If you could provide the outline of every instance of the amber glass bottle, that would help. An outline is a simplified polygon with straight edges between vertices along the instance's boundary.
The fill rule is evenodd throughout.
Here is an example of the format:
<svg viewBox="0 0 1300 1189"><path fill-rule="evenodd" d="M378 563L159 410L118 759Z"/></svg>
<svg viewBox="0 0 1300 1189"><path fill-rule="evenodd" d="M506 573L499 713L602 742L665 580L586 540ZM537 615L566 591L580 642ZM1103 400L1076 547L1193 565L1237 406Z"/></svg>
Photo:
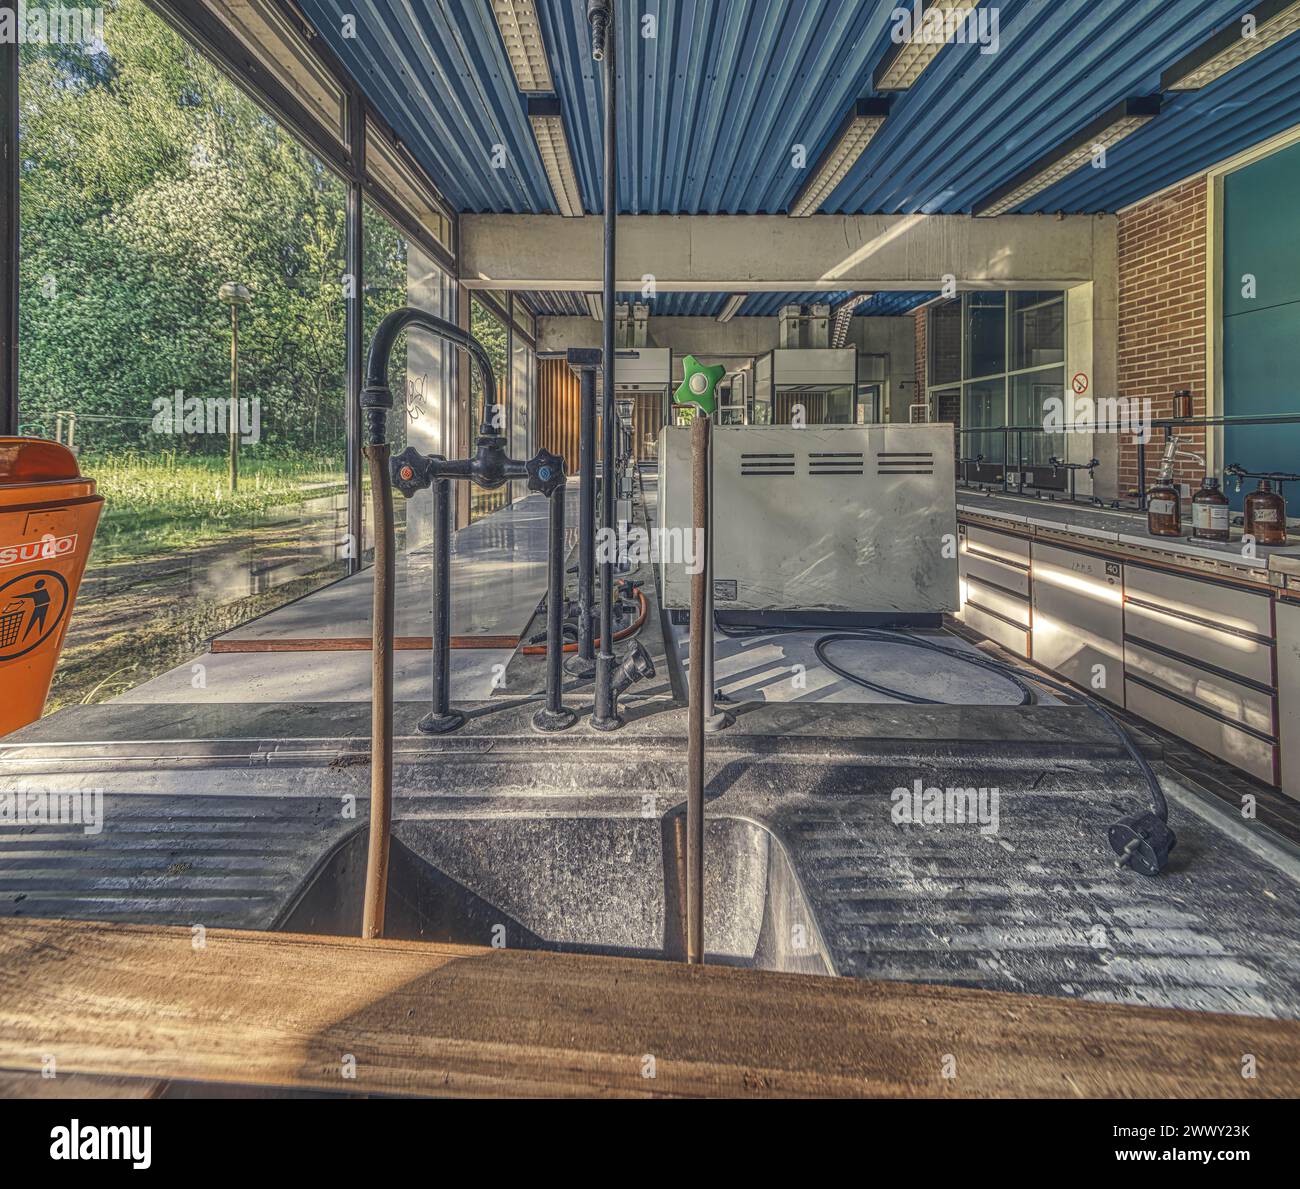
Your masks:
<svg viewBox="0 0 1300 1189"><path fill-rule="evenodd" d="M1229 519L1229 501L1219 489L1218 478L1206 476L1192 500L1192 537L1201 540L1224 542L1230 540Z"/></svg>
<svg viewBox="0 0 1300 1189"><path fill-rule="evenodd" d="M1179 489L1166 476L1162 475L1159 482L1150 490L1148 498L1148 531L1151 536L1176 537L1182 536L1181 509L1181 497Z"/></svg>
<svg viewBox="0 0 1300 1189"><path fill-rule="evenodd" d="M1287 538L1285 501L1280 493L1274 491L1269 480L1261 478L1256 491L1247 495L1244 502L1244 532L1253 536L1259 545L1285 545Z"/></svg>

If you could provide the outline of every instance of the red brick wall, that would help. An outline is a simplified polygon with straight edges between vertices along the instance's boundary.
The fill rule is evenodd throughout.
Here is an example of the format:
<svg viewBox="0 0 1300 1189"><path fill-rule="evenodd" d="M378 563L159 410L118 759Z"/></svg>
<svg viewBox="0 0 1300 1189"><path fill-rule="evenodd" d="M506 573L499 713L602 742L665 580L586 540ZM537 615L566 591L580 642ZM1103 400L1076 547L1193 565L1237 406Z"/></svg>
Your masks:
<svg viewBox="0 0 1300 1189"><path fill-rule="evenodd" d="M1206 415L1206 318L1207 182L1201 178L1151 199L1120 215L1118 228L1119 294L1118 392L1121 397L1150 400L1153 418L1173 415L1173 392L1184 388L1193 391L1193 416ZM1133 438L1124 437L1120 443L1119 487L1122 494L1137 484L1137 453ZM1147 452L1148 486L1158 474L1163 431L1154 431ZM1198 486L1202 471L1197 463L1180 462L1175 471L1176 479ZM1185 448L1204 455L1204 430L1181 430Z"/></svg>

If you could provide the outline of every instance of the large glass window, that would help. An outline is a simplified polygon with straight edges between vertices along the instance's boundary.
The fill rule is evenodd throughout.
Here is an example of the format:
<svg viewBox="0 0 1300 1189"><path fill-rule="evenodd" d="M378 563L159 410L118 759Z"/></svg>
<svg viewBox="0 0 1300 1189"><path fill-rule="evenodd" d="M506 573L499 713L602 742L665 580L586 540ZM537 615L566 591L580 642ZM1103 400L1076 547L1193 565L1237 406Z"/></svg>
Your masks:
<svg viewBox="0 0 1300 1189"><path fill-rule="evenodd" d="M1052 400L1063 398L1065 353L1064 294L1060 292L979 293L971 293L930 309L927 318L928 398L935 420L955 421L959 428L958 458L983 459L978 466L972 460L959 467L959 474L982 481L1001 481L1005 469L1025 474L1026 486L1064 487L1066 474L1052 470L1049 459L1065 455L1064 435L1041 432ZM982 431L1007 426L1025 428L1011 435Z"/></svg>
<svg viewBox="0 0 1300 1189"><path fill-rule="evenodd" d="M506 322L481 298L473 296L470 305L470 332L484 347L491 361L496 390L497 408L486 412L494 428L509 436L510 415L509 336ZM511 498L509 485L490 491L471 484L470 517L472 522L507 506ZM471 419L471 440L484 420L484 388L478 366L472 368L470 411Z"/></svg>
<svg viewBox="0 0 1300 1189"><path fill-rule="evenodd" d="M1064 326L1065 306L1064 293L1016 292L1010 294L1011 312L1011 371L1064 363Z"/></svg>
<svg viewBox="0 0 1300 1189"><path fill-rule="evenodd" d="M958 299L945 304L933 307L927 314L929 384L934 385L946 385L960 380L962 376L962 302Z"/></svg>
<svg viewBox="0 0 1300 1189"><path fill-rule="evenodd" d="M972 381L964 386L963 401L965 412L965 428L969 430L1004 426L1006 422L1006 378ZM983 456L985 463L1000 466L1005 462L1004 435L973 433L965 436L974 457Z"/></svg>
<svg viewBox="0 0 1300 1189"><path fill-rule="evenodd" d="M1064 368L1056 367L1015 375L1012 380L1011 424L1023 426L1038 426L1043 424L1049 408L1047 401L1062 402L1064 397ZM1022 457L1026 465L1034 467L1047 467L1052 457L1063 458L1066 446L1064 434L1025 434L1021 440Z"/></svg>
<svg viewBox="0 0 1300 1189"><path fill-rule="evenodd" d="M989 376L1006 371L1006 293L972 293L966 297L964 335L965 345L963 377Z"/></svg>
<svg viewBox="0 0 1300 1189"><path fill-rule="evenodd" d="M82 471L97 482L106 505L48 707L107 699L201 652L207 640L347 572L345 452L345 185L138 0L104 3L103 37L82 45L24 44L20 69L21 233L20 407L23 432L59 438L79 452Z"/></svg>
<svg viewBox="0 0 1300 1189"><path fill-rule="evenodd" d="M534 453L532 429L535 417L536 355L525 333L534 324L517 300L512 306L514 321L510 336L510 356L511 362L509 420L509 446L511 456L517 459L528 459ZM526 492L526 482L521 480L511 483L513 499L521 498ZM569 469L577 471L577 459L566 462Z"/></svg>
<svg viewBox="0 0 1300 1189"><path fill-rule="evenodd" d="M456 455L454 413L454 350L426 332L414 328L398 336L389 359L390 387L394 397L394 410L389 419L389 437L394 455L410 444L426 454ZM382 319L394 310L409 305L454 322L455 318L454 281L415 244L410 242L368 201L363 208L364 271L364 334L367 345ZM432 540L432 500L421 492L411 501L395 496L394 509L398 546L415 550ZM366 558L374 547L368 472L363 471L363 512Z"/></svg>

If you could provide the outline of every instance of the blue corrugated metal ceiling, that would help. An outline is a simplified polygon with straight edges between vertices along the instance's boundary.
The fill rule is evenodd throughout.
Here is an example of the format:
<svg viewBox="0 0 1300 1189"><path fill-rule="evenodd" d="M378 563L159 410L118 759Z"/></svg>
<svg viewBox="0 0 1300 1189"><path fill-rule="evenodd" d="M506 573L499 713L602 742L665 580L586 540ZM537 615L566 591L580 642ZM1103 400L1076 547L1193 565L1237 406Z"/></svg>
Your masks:
<svg viewBox="0 0 1300 1189"><path fill-rule="evenodd" d="M816 162L854 99L871 93L872 72L890 49L891 14L899 0L660 0L656 38L640 36L643 0L614 0L622 34L618 40L623 133L619 156L621 208L630 213L778 213L787 210L807 174L791 167L791 146L805 144L810 165ZM946 46L910 91L898 95L885 126L822 209L836 213L963 213L1124 98L1157 93L1161 72L1252 7L1248 0L985 0L998 13L999 51L985 55L974 44ZM454 205L463 211L524 212L556 209L488 0L300 0L301 7ZM1170 95L1160 116L1111 151L1106 169L1080 171L1034 199L1024 210L1112 211L1300 122L1300 35L1294 35L1198 92ZM595 64L589 57L584 0L535 0L586 210L599 211L601 102ZM502 168L492 167L497 145L505 150ZM345 17L355 19L355 37L344 34Z"/></svg>

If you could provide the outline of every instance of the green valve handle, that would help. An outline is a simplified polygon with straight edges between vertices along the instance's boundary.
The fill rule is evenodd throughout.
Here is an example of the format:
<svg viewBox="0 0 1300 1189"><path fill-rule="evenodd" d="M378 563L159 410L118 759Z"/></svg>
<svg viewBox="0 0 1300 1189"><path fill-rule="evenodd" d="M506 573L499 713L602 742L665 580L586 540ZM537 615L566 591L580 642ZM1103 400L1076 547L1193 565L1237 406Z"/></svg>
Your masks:
<svg viewBox="0 0 1300 1189"><path fill-rule="evenodd" d="M726 373L725 365L704 366L691 354L684 357L684 379L673 395L674 403L681 405L695 405L706 415L715 414L717 406L716 387Z"/></svg>

